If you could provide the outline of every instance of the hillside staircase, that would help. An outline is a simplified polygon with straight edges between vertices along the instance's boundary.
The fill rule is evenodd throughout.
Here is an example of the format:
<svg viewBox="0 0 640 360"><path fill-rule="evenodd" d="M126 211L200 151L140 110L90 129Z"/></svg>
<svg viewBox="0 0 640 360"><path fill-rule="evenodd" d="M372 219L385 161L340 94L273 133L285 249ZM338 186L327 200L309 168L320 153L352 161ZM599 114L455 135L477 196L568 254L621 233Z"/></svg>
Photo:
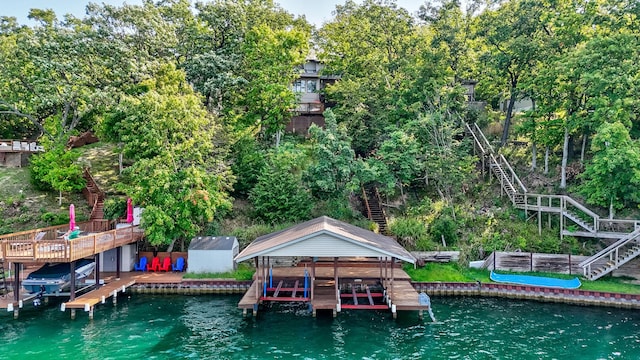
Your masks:
<svg viewBox="0 0 640 360"><path fill-rule="evenodd" d="M368 185L362 188L362 195L364 206L366 210L366 214L369 219L373 221L378 225L379 233L385 235L389 234L388 228L388 224L386 214L383 207L381 204L380 194L376 186Z"/></svg>
<svg viewBox="0 0 640 360"><path fill-rule="evenodd" d="M640 220L631 220L602 218L597 214L569 196L563 195L535 194L529 193L513 169L503 155L496 152L486 138L477 124L471 124L465 123L465 130L468 135L473 138L475 152L482 164L483 175L488 172L491 179L495 178L500 184L501 195L509 198L514 207L525 210L527 215L531 212L537 212L539 233L542 227L542 213L557 214L560 220L560 234L561 238L566 235L570 236L617 240L606 248L582 262L579 266L583 267L585 277L591 280L595 280L611 272L640 255Z"/></svg>
<svg viewBox="0 0 640 360"><path fill-rule="evenodd" d="M104 218L104 206L105 194L100 188L91 174L88 169L85 169L83 175L86 181L86 186L83 190L83 194L89 203L92 207L91 215L90 216L90 220L100 220Z"/></svg>

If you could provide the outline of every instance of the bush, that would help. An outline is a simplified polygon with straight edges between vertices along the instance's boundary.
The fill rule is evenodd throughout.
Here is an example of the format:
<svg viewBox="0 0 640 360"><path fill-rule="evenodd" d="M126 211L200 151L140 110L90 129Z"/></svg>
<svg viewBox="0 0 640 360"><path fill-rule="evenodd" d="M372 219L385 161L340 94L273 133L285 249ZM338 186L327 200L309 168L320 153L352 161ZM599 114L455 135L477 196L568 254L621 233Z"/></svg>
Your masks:
<svg viewBox="0 0 640 360"><path fill-rule="evenodd" d="M444 238L448 247L456 243L458 239L458 235L457 232L458 226L451 216L446 214L441 214L431 223L429 232L434 242L440 242Z"/></svg>
<svg viewBox="0 0 640 360"><path fill-rule="evenodd" d="M313 205L312 199L309 193L301 184L300 178L293 173L274 168L262 173L258 179L258 184L250 191L249 200L254 204L254 217L272 224L284 222L296 222L300 220L306 220L310 218Z"/></svg>
<svg viewBox="0 0 640 360"><path fill-rule="evenodd" d="M399 217L401 218L396 218L389 224L389 228L392 234L395 235L399 242L404 246L412 250L417 250L426 251L435 248L434 244L430 239L424 222L418 218L408 217Z"/></svg>
<svg viewBox="0 0 640 360"><path fill-rule="evenodd" d="M115 220L119 218L126 217L127 205L127 200L124 198L116 197L116 198L112 197L105 200L104 205L104 219Z"/></svg>
<svg viewBox="0 0 640 360"><path fill-rule="evenodd" d="M315 207L314 211L314 216L321 216L325 215L335 219L347 222L360 218L359 213L352 208L349 203L349 199L345 197L339 198L332 198L318 202Z"/></svg>

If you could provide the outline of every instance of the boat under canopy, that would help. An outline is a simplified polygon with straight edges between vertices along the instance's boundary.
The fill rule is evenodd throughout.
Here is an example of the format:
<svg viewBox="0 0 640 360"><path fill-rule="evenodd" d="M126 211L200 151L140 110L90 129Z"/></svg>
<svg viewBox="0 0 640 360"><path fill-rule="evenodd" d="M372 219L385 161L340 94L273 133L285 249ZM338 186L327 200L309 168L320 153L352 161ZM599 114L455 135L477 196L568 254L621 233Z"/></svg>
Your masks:
<svg viewBox="0 0 640 360"><path fill-rule="evenodd" d="M70 263L47 263L39 269L31 273L22 283L23 287L30 293L37 293L41 292L47 294L58 293L69 288L71 279L70 269L71 269ZM76 281L80 280L85 278L93 272L95 268L95 263L93 259L81 259L76 261L75 271L76 275Z"/></svg>

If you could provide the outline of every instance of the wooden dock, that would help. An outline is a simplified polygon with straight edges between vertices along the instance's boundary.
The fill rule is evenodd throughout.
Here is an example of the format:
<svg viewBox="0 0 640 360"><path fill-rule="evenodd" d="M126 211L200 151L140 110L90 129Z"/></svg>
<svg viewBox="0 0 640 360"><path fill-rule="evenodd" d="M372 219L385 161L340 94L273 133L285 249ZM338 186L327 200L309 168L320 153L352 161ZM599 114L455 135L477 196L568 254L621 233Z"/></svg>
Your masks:
<svg viewBox="0 0 640 360"><path fill-rule="evenodd" d="M339 285L351 284L351 292L338 295L337 290L340 286L336 287L334 269L330 267L315 267L315 279L312 293L307 299L302 296L303 289L301 285L305 274L305 267L275 267L270 269L274 281L267 281L267 297L264 293L264 289L257 289L259 283L255 280L238 304L238 308L242 309L245 317L250 310L256 317L260 304L267 302L305 302L310 304L310 309L315 317L317 310L331 310L335 317L341 310L378 310L391 309L394 319L397 315L397 311L418 311L421 318L424 310L429 310L429 305L420 302L420 295L411 285L409 275L401 269L394 269L393 281L385 281L387 290L384 294L380 292L372 293L366 283L377 283L380 279L380 269L374 267L352 266L339 266L338 271ZM290 283L295 282L295 288L282 286L285 279ZM352 298L354 304L342 305L341 297L350 302ZM355 284L362 285L363 291L356 293ZM266 274L255 274L262 277ZM292 295L294 288L297 292ZM382 277L390 275L384 273Z"/></svg>
<svg viewBox="0 0 640 360"><path fill-rule="evenodd" d="M111 297L114 304L117 304L117 292L125 292L127 288L133 285L136 281L135 277L131 277L127 276L127 277L114 280L74 299L74 300L61 304L61 311L65 311L67 309L71 309L71 318L75 320L76 313L76 309L82 309L88 313L90 319L93 319L93 313L95 305L100 303L104 304L107 299Z"/></svg>

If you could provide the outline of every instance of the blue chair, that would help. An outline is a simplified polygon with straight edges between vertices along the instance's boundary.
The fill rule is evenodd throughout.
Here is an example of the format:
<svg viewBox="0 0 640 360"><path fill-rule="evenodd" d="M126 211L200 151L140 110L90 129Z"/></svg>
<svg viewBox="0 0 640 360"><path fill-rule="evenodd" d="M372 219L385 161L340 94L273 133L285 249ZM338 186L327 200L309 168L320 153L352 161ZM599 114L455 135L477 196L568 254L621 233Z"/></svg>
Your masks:
<svg viewBox="0 0 640 360"><path fill-rule="evenodd" d="M134 270L137 271L145 271L147 266L147 258L143 256L143 257L140 258L139 263L134 264Z"/></svg>
<svg viewBox="0 0 640 360"><path fill-rule="evenodd" d="M184 271L185 265L185 259L182 257L178 257L176 260L176 264L173 264L172 266L172 270L181 272Z"/></svg>

